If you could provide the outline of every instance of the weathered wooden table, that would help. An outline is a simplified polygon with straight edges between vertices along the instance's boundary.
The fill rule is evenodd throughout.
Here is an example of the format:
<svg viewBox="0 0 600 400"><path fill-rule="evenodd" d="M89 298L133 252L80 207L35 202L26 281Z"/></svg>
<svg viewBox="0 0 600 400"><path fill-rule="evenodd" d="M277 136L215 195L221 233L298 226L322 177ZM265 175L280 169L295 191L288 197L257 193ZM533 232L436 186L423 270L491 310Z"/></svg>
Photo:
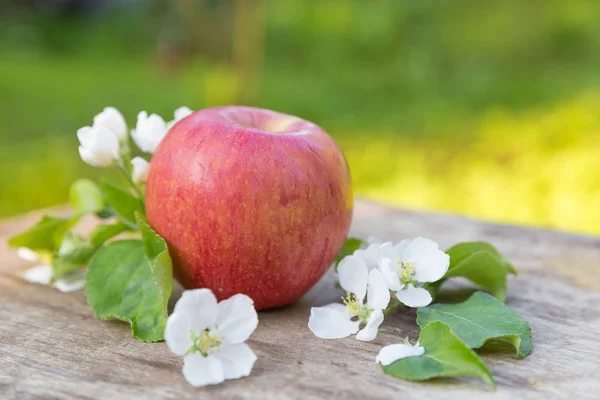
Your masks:
<svg viewBox="0 0 600 400"><path fill-rule="evenodd" d="M0 223L0 399L132 399L136 398L185 399L199 398L226 399L254 398L259 399L462 399L466 398L529 399L600 399L600 239L548 231L482 223L455 216L426 214L394 209L359 200L356 207L352 234L358 236L374 235L395 241L420 235L437 240L444 247L465 240L486 240L496 245L518 268L520 276L510 278L507 303L530 321L533 332L534 352L525 360L517 360L511 352L483 352L482 356L495 376L498 385L496 393L477 381L441 379L425 383L410 383L384 375L373 361L381 346L401 341L407 335L414 339L419 335L413 310L400 310L387 318L376 341L365 343L350 338L333 342L314 337L307 327L310 304L328 303L338 297L326 277L298 304L280 310L259 313L259 327L248 342L259 357L251 376L213 387L196 389L188 385L181 374L182 359L172 355L164 343L142 343L132 339L128 325L117 321L104 322L94 318L82 292L63 294L51 288L27 283L18 276L27 267L5 243L8 237L26 227L39 217L39 212ZM455 285L454 295L461 296L461 284Z"/></svg>

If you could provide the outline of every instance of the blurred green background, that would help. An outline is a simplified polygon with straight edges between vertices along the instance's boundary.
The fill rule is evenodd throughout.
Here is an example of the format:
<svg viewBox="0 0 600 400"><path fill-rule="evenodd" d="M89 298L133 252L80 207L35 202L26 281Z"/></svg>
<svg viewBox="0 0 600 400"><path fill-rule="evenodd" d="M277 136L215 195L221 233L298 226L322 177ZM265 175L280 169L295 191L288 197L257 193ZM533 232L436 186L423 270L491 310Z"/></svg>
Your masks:
<svg viewBox="0 0 600 400"><path fill-rule="evenodd" d="M109 104L121 110L132 128L139 110L158 113L168 120L175 108L184 105L193 109L226 104L249 104L297 115L318 123L334 136L349 159L357 194L398 206L463 214L488 220L542 226L595 234L600 234L600 2L572 0L435 1L165 0L4 0L0 5L0 218L66 201L70 183L79 176L99 176L103 171L86 166L78 157L75 132Z"/></svg>

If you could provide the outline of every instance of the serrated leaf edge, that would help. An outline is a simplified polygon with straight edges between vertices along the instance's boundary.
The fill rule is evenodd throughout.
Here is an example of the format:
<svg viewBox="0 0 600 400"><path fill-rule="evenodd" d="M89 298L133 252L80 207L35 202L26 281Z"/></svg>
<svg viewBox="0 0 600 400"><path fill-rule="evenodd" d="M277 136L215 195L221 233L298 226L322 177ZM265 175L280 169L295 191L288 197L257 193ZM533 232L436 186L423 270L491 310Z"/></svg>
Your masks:
<svg viewBox="0 0 600 400"><path fill-rule="evenodd" d="M150 336L150 338L143 338L138 335L137 324L132 319L120 316L113 314L99 315L94 309L91 305L89 299L88 284L89 274L86 274L85 294L88 299L88 303L94 314L98 319L106 321L111 319L115 319L121 321L129 323L132 336L141 341L146 343L151 342L158 342L164 340L164 327L160 330L161 334L157 338L155 334ZM123 242L132 241L130 242L138 241L141 243L144 254L147 258L145 251L143 247L143 243L141 239L128 239L117 242ZM151 275L155 284L160 287L154 278L154 274L152 272ZM165 316L164 320L166 324L167 312L165 307ZM92 258L98 253L97 251ZM137 312L139 313L139 308Z"/></svg>
<svg viewBox="0 0 600 400"><path fill-rule="evenodd" d="M519 334L513 334L511 335L497 336L486 339L479 345L475 347L470 347L459 338L460 341L468 347L472 349L478 349L484 346L489 341L506 338L508 336L516 336L519 340L519 345L515 346L512 342L511 345L516 349L516 355L520 360L531 354L532 349L530 348L528 352L524 353L521 352L521 345L523 341ZM477 291L462 303L469 301L474 296L480 293L483 295L488 296L495 300L500 302L504 306L523 320L527 327L527 332L530 338L532 333L531 326L528 321L511 308L505 305L504 303L488 293L481 291ZM422 317L420 313L421 307L417 311L417 315L416 324L422 329L432 323L436 322L440 322L448 325L453 332L452 328L447 324L439 320L435 321L431 321L423 326L420 321ZM438 309L435 310L442 314L452 315L453 316L464 320L472 324L480 327L489 331L491 331L490 329L481 325L475 323L469 320L452 313L445 312ZM462 304L461 302L456 304ZM458 335L455 335L458 339Z"/></svg>
<svg viewBox="0 0 600 400"><path fill-rule="evenodd" d="M158 234L148 223L145 217L138 212L135 212L135 217L139 227L140 227L140 232L142 236L142 243L144 247L144 251L145 255L148 260L151 270L151 275L154 282L160 289L165 315L165 320L168 316L168 312L167 307L168 301L172 293L172 284L168 293L163 293L162 287L157 279L156 268L157 262L166 254L172 266L172 259L169 253L167 245L163 237ZM142 223L149 228L146 232L150 233L165 243L165 249L151 259L150 258L143 242ZM170 272L172 273L172 268Z"/></svg>

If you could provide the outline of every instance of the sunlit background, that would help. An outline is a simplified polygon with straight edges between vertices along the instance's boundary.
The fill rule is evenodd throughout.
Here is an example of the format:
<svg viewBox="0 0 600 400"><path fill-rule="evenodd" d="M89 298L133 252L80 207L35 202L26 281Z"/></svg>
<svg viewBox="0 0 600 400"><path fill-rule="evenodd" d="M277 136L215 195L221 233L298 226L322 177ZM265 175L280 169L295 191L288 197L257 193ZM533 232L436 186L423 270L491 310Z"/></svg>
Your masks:
<svg viewBox="0 0 600 400"><path fill-rule="evenodd" d="M488 220L549 227L600 235L600 2L571 0L426 1L257 0L1 0L0 9L0 218L66 201L70 183L79 176L98 176L100 171L87 166L78 158L75 132L109 104L120 109L133 127L137 111L148 110L171 120L174 108L185 105L194 109L225 104L246 104L275 109L314 121L331 133L346 153L358 195L402 207L457 213Z"/></svg>

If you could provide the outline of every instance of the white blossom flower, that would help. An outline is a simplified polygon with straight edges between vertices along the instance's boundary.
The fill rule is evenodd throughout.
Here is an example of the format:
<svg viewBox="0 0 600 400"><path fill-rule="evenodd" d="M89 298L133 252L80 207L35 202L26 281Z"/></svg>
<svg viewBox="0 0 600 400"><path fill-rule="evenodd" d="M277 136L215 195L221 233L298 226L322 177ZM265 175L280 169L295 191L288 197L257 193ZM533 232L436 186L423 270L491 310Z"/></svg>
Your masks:
<svg viewBox="0 0 600 400"><path fill-rule="evenodd" d="M384 244L380 242L374 241L370 237L367 241L367 245L355 251L352 255L362 258L369 271L370 270L378 267L378 263L380 256L381 248Z"/></svg>
<svg viewBox="0 0 600 400"><path fill-rule="evenodd" d="M421 346L418 341L412 346L406 337L404 343L396 344L389 345L382 348L378 354L376 358L376 362L386 366L400 359L410 357L423 355L425 353L425 349Z"/></svg>
<svg viewBox="0 0 600 400"><path fill-rule="evenodd" d="M378 238L373 236L369 236L360 247L360 248L353 253L353 255L361 257L364 260L367 267L370 270L374 268L378 268L378 264L381 254L382 248L392 245L391 242L385 242Z"/></svg>
<svg viewBox="0 0 600 400"><path fill-rule="evenodd" d="M174 119L170 121L167 125L167 130L170 130L172 126L173 126L179 121L185 118L193 113L193 112L194 111L187 107L183 106L176 109L174 113Z"/></svg>
<svg viewBox="0 0 600 400"><path fill-rule="evenodd" d="M133 165L132 178L133 182L138 185L143 184L146 182L149 171L150 164L144 158L140 157L136 157L131 160L131 164Z"/></svg>
<svg viewBox="0 0 600 400"><path fill-rule="evenodd" d="M94 117L93 122L93 128L97 128L102 127L106 128L112 131L116 134L120 141L126 140L127 136L127 127L126 122L123 116L116 108L112 107L106 107L102 112Z"/></svg>
<svg viewBox="0 0 600 400"><path fill-rule="evenodd" d="M117 135L111 130L105 127L82 127L77 132L77 136L80 143L79 150L80 155L84 162L95 167L106 167L111 165L119 159L119 150L120 144Z"/></svg>
<svg viewBox="0 0 600 400"><path fill-rule="evenodd" d="M57 277L54 277L51 265L47 265L36 252L28 248L22 247L17 250L17 254L21 259L32 262L38 262L40 264L25 271L22 276L27 282L45 285L50 285L62 292L66 293L76 291L84 288L85 284L85 274L80 271L75 271L71 273Z"/></svg>
<svg viewBox="0 0 600 400"><path fill-rule="evenodd" d="M435 282L443 278L449 267L450 257L440 249L437 243L428 239L419 237L413 240L404 240L394 246L387 244L382 245L381 254L378 265L389 289L396 292L397 299L408 307L423 307L431 303L432 299L431 294L422 287L422 283Z"/></svg>
<svg viewBox="0 0 600 400"><path fill-rule="evenodd" d="M335 303L320 307L313 307L309 318L308 327L317 337L328 339L344 338L356 333L356 340L367 341L373 340L376 336L380 325L383 321L383 311L387 306L390 300L390 294L380 270L373 269L369 271L363 259L358 256L352 255L344 258L340 263L338 269L340 286L348 292L343 299L343 304ZM360 329L361 324L365 327Z"/></svg>
<svg viewBox="0 0 600 400"><path fill-rule="evenodd" d="M257 358L255 354L245 342L257 327L258 317L252 300L246 295L238 294L218 303L213 293L208 289L196 289L183 292L167 322L165 332L165 341L172 352L184 357L183 376L193 386L217 385L227 379L235 379L249 375Z"/></svg>
<svg viewBox="0 0 600 400"><path fill-rule="evenodd" d="M131 135L135 143L143 152L150 153L154 153L156 149L166 134L167 132L167 126L163 118L156 114L151 114L149 117L146 111L143 111L138 114L136 129L131 131Z"/></svg>

